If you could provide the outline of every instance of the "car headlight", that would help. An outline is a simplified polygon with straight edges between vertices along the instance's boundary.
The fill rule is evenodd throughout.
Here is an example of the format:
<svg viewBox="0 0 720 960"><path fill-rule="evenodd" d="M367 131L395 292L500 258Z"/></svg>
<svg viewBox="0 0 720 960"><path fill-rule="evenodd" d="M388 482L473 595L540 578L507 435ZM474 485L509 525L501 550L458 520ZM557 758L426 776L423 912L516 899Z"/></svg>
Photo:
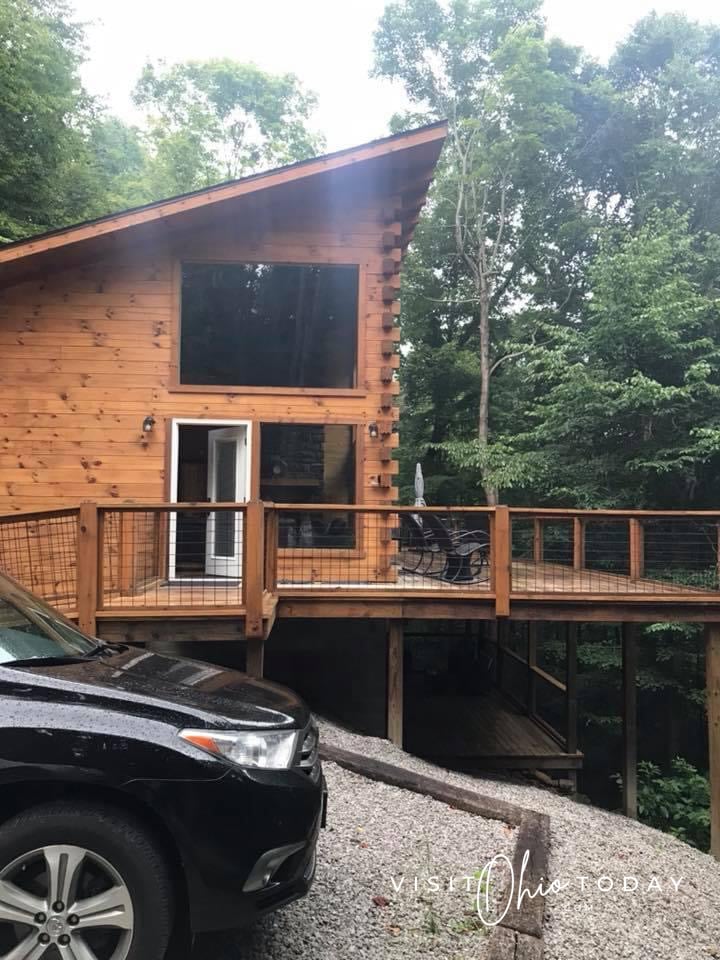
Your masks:
<svg viewBox="0 0 720 960"><path fill-rule="evenodd" d="M186 741L215 756L220 756L240 766L269 769L286 769L290 767L296 754L298 731L223 731L185 729L180 731L180 736Z"/></svg>

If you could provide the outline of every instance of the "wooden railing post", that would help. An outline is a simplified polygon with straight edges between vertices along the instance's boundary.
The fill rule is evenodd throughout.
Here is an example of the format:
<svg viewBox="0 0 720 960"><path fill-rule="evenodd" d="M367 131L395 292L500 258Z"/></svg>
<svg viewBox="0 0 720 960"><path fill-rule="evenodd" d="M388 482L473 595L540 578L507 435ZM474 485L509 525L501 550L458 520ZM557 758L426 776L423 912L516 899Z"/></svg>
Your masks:
<svg viewBox="0 0 720 960"><path fill-rule="evenodd" d="M265 558L264 589L272 593L276 592L277 586L278 535L279 527L279 514L271 505L265 504Z"/></svg>
<svg viewBox="0 0 720 960"><path fill-rule="evenodd" d="M246 638L263 638L263 603L264 581L264 505L262 501L252 500L247 503L245 514L243 579L244 598L246 611Z"/></svg>
<svg viewBox="0 0 720 960"><path fill-rule="evenodd" d="M98 514L97 505L92 502L82 502L79 509L77 535L77 604L78 624L81 630L92 636L96 635L96 618L98 591Z"/></svg>
<svg viewBox="0 0 720 960"><path fill-rule="evenodd" d="M585 525L584 520L578 517L573 517L573 570L580 570L584 568L585 564Z"/></svg>
<svg viewBox="0 0 720 960"><path fill-rule="evenodd" d="M509 510L507 506L496 506L493 516L493 528L491 541L492 555L492 582L495 595L495 612L497 617L505 617L509 615L510 609L511 567L511 530Z"/></svg>
<svg viewBox="0 0 720 960"><path fill-rule="evenodd" d="M644 575L644 530L641 521L635 518L629 518L629 571L631 579L641 579Z"/></svg>
<svg viewBox="0 0 720 960"><path fill-rule="evenodd" d="M104 509L99 508L97 512L97 547L96 610L102 610L104 606L105 588L105 523L106 515Z"/></svg>

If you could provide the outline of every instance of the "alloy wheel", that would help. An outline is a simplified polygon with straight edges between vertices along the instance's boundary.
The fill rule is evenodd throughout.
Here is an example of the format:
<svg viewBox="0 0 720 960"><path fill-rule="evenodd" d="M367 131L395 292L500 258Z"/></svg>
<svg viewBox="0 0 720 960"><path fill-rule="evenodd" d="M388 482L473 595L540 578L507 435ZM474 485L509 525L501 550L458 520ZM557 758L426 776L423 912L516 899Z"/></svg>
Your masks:
<svg viewBox="0 0 720 960"><path fill-rule="evenodd" d="M0 871L0 960L35 960L57 958L64 960L125 960L129 952L134 930L134 912L129 889L117 870L99 855L80 846L68 845L48 845L21 855Z"/></svg>

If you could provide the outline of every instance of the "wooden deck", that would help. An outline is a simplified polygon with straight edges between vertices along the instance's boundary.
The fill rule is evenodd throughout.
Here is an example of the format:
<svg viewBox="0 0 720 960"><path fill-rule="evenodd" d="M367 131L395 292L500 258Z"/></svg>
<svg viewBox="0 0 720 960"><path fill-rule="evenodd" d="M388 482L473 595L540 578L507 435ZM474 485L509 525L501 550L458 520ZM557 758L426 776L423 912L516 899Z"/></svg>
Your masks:
<svg viewBox="0 0 720 960"><path fill-rule="evenodd" d="M713 854L720 857L720 511L585 510L497 506L431 508L390 506L302 505L303 513L321 512L328 531L327 513L357 513L355 547L347 547L347 522L343 521L342 547L331 549L324 543L295 551L281 545L280 514L301 508L254 501L213 505L213 510L244 514L241 577L234 581L202 580L169 583L163 578L168 556L167 519L182 509L207 511L207 504L83 503L78 507L0 517L6 571L51 602L61 600L88 634L135 643L233 641L245 643L247 673L263 677L264 646L277 618L384 619L387 623L385 702L388 737L403 745L403 717L407 718L407 749L463 767L552 770L567 769L571 783L583 757L577 751L577 625L590 621L622 624L623 810L631 816L637 812L637 708L635 688L638 655L635 624L675 621L704 623L706 636ZM409 697L404 711L404 624L412 620L493 621L484 638L497 646L497 688L509 689L502 669L520 670L526 695L523 710L498 695ZM551 677L537 665L537 622L565 623L566 679ZM463 569L461 546L471 545L474 558L463 568L490 574L462 585L424 574L402 572L396 565L413 548L419 566L430 557L448 569ZM407 547L398 514L444 514L447 533L433 546L425 535L417 548ZM563 704L563 731L554 733L538 716L535 692L540 683L554 688ZM526 622L528 655L522 657L510 645L511 621ZM125 527L148 535L123 537ZM129 518L118 525L115 513Z"/></svg>
<svg viewBox="0 0 720 960"><path fill-rule="evenodd" d="M407 697L404 746L410 752L455 766L506 769L579 769L582 765L582 753L566 753L558 742L529 717L519 712L497 690L485 695L468 696L442 695Z"/></svg>
<svg viewBox="0 0 720 960"><path fill-rule="evenodd" d="M512 564L511 588L514 595L538 594L573 595L584 598L588 595L605 595L612 596L635 595L684 597L689 594L699 597L708 596L700 590L664 581L647 578L633 579L628 576L593 570L574 570L571 566L515 560ZM203 608L226 607L240 609L244 607L242 582L238 580L224 580L220 578L198 578L171 582L156 581L132 593L114 594L105 598L103 608L175 610L182 607ZM453 583L442 579L399 571L395 581L371 581L329 582L319 579L306 582L280 581L277 585L278 595L305 595L322 596L328 594L365 595L369 593L411 595L418 593L446 596L492 596L492 586L489 577L466 583Z"/></svg>

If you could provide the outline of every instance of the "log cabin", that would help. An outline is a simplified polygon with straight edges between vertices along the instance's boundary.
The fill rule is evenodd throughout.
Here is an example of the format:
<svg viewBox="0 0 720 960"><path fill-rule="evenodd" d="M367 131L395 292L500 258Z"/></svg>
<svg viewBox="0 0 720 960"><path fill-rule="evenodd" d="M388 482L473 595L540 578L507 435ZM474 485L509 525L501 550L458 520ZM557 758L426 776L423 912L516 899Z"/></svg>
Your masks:
<svg viewBox="0 0 720 960"><path fill-rule="evenodd" d="M623 805L631 816L637 810L636 624L661 620L702 621L706 626L713 852L720 857L720 511L592 511L515 507L427 507L398 503L400 271L448 132L443 122L0 247L0 567L100 636L135 643L233 641L242 646L248 672L263 675L266 640L291 624L303 627L290 638L291 658L319 701L331 686L344 704L380 702L383 732L396 742L462 765L562 771L571 783L583 760L577 741L576 651L579 625L590 620L619 624L623 653ZM427 668L428 648L409 628L430 623L460 624L462 636L449 644L444 660ZM405 702L421 675L446 676L453 656L461 687ZM564 635L564 675L554 675L542 657L541 630L548 624ZM345 669L345 684L324 681L334 666ZM331 624L324 646L314 641ZM298 684L300 673L277 677Z"/></svg>

